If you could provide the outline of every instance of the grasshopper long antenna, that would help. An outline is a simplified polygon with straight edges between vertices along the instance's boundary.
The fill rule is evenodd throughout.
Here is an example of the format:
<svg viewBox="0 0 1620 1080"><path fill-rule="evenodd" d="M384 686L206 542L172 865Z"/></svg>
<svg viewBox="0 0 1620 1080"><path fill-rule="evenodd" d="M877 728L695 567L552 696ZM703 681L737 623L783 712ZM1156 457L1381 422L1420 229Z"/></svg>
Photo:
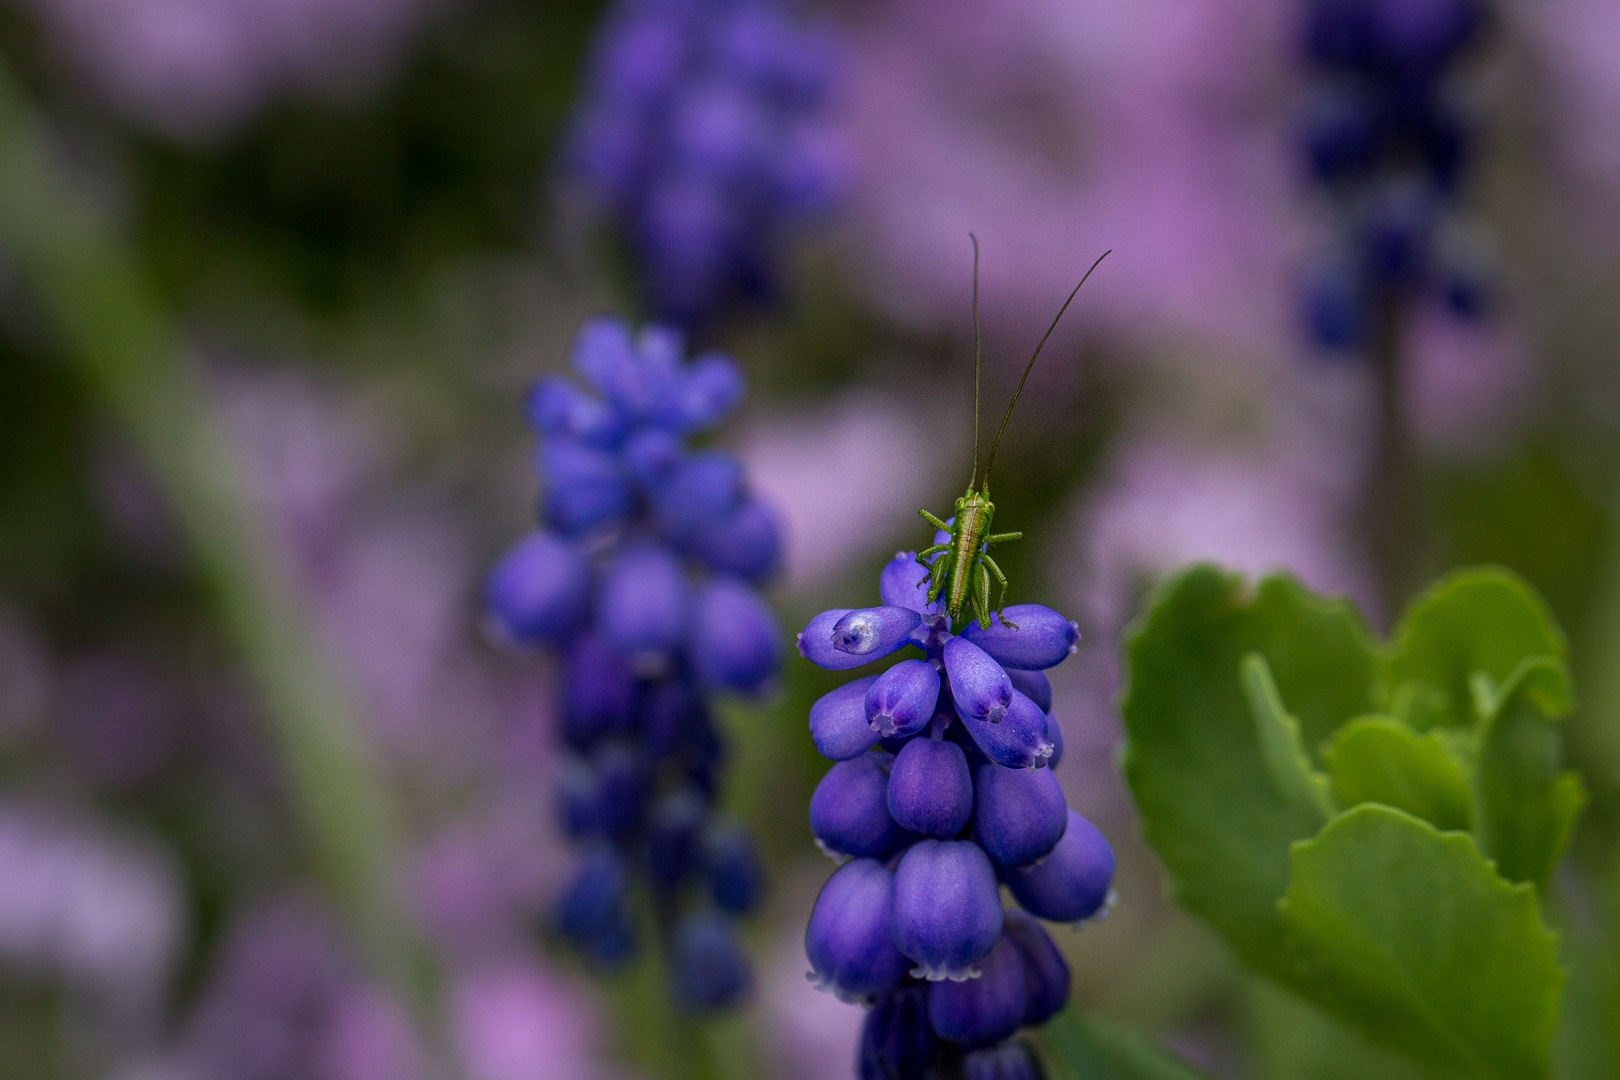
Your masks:
<svg viewBox="0 0 1620 1080"><path fill-rule="evenodd" d="M1005 429L1027 379L1044 346L1082 286L1101 262L1112 252L1110 248L1104 252L1091 266L1069 295L1038 344L1025 369L1001 424L990 455L985 467L984 479L981 490L988 495L988 479Z"/></svg>
<svg viewBox="0 0 1620 1080"><path fill-rule="evenodd" d="M972 306L975 337L974 432L973 470L967 490L971 491L976 483L979 457L980 371L981 363L981 344L979 314L979 262L980 250L976 235L969 231L974 253L972 281Z"/></svg>

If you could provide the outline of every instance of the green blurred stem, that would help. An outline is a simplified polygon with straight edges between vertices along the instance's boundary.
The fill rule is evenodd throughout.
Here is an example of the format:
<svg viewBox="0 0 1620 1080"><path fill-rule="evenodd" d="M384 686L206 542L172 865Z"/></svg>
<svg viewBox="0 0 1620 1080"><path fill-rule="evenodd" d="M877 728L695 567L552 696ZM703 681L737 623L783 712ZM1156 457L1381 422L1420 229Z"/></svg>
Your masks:
<svg viewBox="0 0 1620 1080"><path fill-rule="evenodd" d="M41 118L26 104L7 71L0 67L0 240L5 256L49 315L86 383L122 425L169 498L218 607L222 622L261 688L291 792L307 833L314 865L340 905L377 976L410 998L415 974L409 935L392 899L398 841L387 793L342 686L320 652L317 635L281 555L247 493L234 451L218 423L173 324L116 229L60 161Z"/></svg>
<svg viewBox="0 0 1620 1080"><path fill-rule="evenodd" d="M1370 357L1376 388L1376 439L1375 456L1364 493L1364 521L1381 586L1387 620L1393 626L1405 605L1421 585L1427 561L1415 469L1401 397L1403 343L1409 305L1386 291L1375 311Z"/></svg>

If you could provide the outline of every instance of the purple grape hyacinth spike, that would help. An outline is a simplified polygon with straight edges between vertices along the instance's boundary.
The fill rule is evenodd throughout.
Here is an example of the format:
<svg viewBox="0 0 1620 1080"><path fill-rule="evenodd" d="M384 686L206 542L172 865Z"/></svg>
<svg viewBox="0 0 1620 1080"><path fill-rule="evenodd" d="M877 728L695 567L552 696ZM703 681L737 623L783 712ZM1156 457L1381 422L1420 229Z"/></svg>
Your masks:
<svg viewBox="0 0 1620 1080"><path fill-rule="evenodd" d="M1035 864L1006 872L1005 881L1020 905L1034 916L1054 922L1072 923L1093 917L1102 909L1107 899L1115 867L1114 855L1106 839L1087 819L1071 809L1063 837L1046 858Z"/></svg>
<svg viewBox="0 0 1620 1080"><path fill-rule="evenodd" d="M940 679L937 669L926 660L908 659L900 662L878 677L865 696L865 712L868 723L883 738L907 737L920 731L934 715L940 689Z"/></svg>
<svg viewBox="0 0 1620 1080"><path fill-rule="evenodd" d="M878 857L888 854L901 839L901 830L887 810L888 762L882 752L873 752L834 765L823 778L812 795L809 814L812 831L822 846L830 852L857 857Z"/></svg>
<svg viewBox="0 0 1620 1080"><path fill-rule="evenodd" d="M1011 705L1004 718L998 723L964 717L963 724L973 741L990 761L1012 768L1038 769L1047 765L1055 747L1046 736L1047 718L1035 704L1022 694L1013 691Z"/></svg>
<svg viewBox="0 0 1620 1080"><path fill-rule="evenodd" d="M586 613L589 595L589 567L579 547L560 537L544 531L532 533L509 550L489 575L486 591L487 606L505 634L516 642L556 642L574 629Z"/></svg>
<svg viewBox="0 0 1620 1080"><path fill-rule="evenodd" d="M1050 769L1032 770L1005 767L993 762L978 767L974 775L974 838L998 866L1014 867L1027 865L1047 855L1059 842L1067 826L1068 812L1062 789Z"/></svg>
<svg viewBox="0 0 1620 1080"><path fill-rule="evenodd" d="M963 637L954 637L944 645L943 659L956 709L964 720L987 721L992 724L999 724L1012 705L1014 691L1010 680L999 664L975 644Z"/></svg>
<svg viewBox="0 0 1620 1080"><path fill-rule="evenodd" d="M963 632L963 636L978 646L1003 667L1036 670L1052 668L1077 650L1079 638L1078 624L1069 620L1051 608L1036 604L1024 604L1007 607L1004 614L1017 629L1007 625L999 614L993 614L988 629L972 621Z"/></svg>
<svg viewBox="0 0 1620 1080"><path fill-rule="evenodd" d="M957 744L944 739L916 738L907 742L897 755L890 774L887 795L889 813L901 827L911 832L940 839L954 838L968 823L973 813L974 784L966 756Z"/></svg>
<svg viewBox="0 0 1620 1080"><path fill-rule="evenodd" d="M924 839L907 849L896 870L893 903L892 931L895 945L916 963L913 974L928 981L973 979L977 962L989 952L1000 935L1003 915L993 867L981 847L971 842Z"/></svg>
<svg viewBox="0 0 1620 1080"><path fill-rule="evenodd" d="M1021 951L1013 940L1003 934L984 958L979 961L980 977L969 980L936 982L928 989L928 1013L935 1034L971 1049L986 1047L1007 1039L1021 1026L1026 1008L1026 974Z"/></svg>
<svg viewBox="0 0 1620 1080"><path fill-rule="evenodd" d="M826 694L811 707L809 721L811 736L818 753L831 760L842 761L858 757L876 745L881 737L866 720L865 699L869 688L876 680L876 675L848 683Z"/></svg>
<svg viewBox="0 0 1620 1080"><path fill-rule="evenodd" d="M824 885L816 901L806 929L805 950L812 967L810 978L817 988L831 992L845 1000L861 1000L894 988L904 977L910 964L891 939L890 924L895 875L874 859L855 859L837 870Z"/></svg>

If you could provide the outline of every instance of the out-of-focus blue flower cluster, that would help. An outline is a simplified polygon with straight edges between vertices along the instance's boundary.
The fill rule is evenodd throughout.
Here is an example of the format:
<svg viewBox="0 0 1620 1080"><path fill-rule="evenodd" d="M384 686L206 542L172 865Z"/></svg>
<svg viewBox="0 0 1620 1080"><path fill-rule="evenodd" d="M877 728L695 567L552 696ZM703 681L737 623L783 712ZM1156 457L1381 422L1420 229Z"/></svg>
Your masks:
<svg viewBox="0 0 1620 1080"><path fill-rule="evenodd" d="M1481 36L1488 15L1485 0L1308 0L1303 44L1312 76L1301 121L1301 151L1313 183L1330 199L1335 219L1335 236L1305 276L1303 316L1311 342L1328 350L1359 351L1376 338L1393 305L1427 295L1466 319L1482 316L1488 303L1489 267L1482 233L1458 212L1458 199L1471 161L1473 128L1465 104L1458 63Z"/></svg>
<svg viewBox="0 0 1620 1080"><path fill-rule="evenodd" d="M1074 652L1079 629L1057 612L1040 605L1014 605L984 628L972 622L955 635L941 602L927 603L928 568L903 551L881 571L879 607L823 612L799 636L800 653L824 669L851 670L913 645L923 652L876 675L855 680L821 698L810 710L811 737L820 753L836 762L813 794L809 818L819 845L844 863L823 887L806 930L812 981L845 999L871 1003L857 1062L862 1080L912 1080L960 1060L967 1075L1013 1079L1039 1076L1035 1060L1021 1043L1007 1041L1023 1026L1041 1024L1065 1004L1070 987L1067 965L1038 919L1074 924L1100 915L1108 900L1114 868L1112 848L1093 825L1070 808L1050 767L1062 759L1061 731L1051 712L1052 686L1043 672ZM1022 909L1002 910L1003 884Z"/></svg>
<svg viewBox="0 0 1620 1080"><path fill-rule="evenodd" d="M515 642L552 647L562 655L561 734L576 756L561 786L562 824L583 850L579 866L557 909L558 928L591 958L609 965L630 957L638 936L631 891L645 883L660 932L667 939L677 1000L693 1010L723 1006L740 997L749 975L729 917L754 909L764 888L760 863L747 833L713 812L723 749L710 717L709 698L719 692L757 693L779 667L779 626L753 587L777 566L780 540L772 513L747 492L740 463L729 454L685 448L685 437L715 425L740 401L745 387L732 361L711 353L687 362L680 333L653 325L634 335L622 321L603 318L584 325L573 348L573 365L595 396L558 377L540 381L529 400L529 418L540 434L541 528L514 545L488 577L488 606L500 630Z"/></svg>
<svg viewBox="0 0 1620 1080"><path fill-rule="evenodd" d="M614 214L636 253L645 297L655 317L690 328L704 324L735 303L761 299L772 291L774 249L785 226L826 210L843 186L836 142L824 118L836 54L826 33L801 27L792 17L791 0L621 0L596 42L571 147L571 169Z"/></svg>

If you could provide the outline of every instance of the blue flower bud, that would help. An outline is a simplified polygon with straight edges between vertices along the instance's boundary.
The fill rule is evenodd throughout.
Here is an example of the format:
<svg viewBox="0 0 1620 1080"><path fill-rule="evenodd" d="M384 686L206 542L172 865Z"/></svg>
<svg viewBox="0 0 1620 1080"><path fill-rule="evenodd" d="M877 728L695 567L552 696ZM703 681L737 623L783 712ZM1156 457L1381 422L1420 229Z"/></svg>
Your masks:
<svg viewBox="0 0 1620 1080"><path fill-rule="evenodd" d="M547 438L569 438L603 449L613 449L624 435L625 428L621 418L601 402L583 393L567 381L556 377L548 377L535 384L528 398L528 416L531 424Z"/></svg>
<svg viewBox="0 0 1620 1080"><path fill-rule="evenodd" d="M1052 712L1052 688L1049 679L1042 671L1014 668L1005 668L1014 689L1028 697L1044 712Z"/></svg>
<svg viewBox="0 0 1620 1080"><path fill-rule="evenodd" d="M1004 937L1012 940L1018 947L1024 962L1025 982L1025 1009L1022 1022L1025 1026L1038 1026L1061 1010L1067 1004L1070 988L1070 972L1066 961L1046 930L1036 919L1016 909L1004 911Z"/></svg>
<svg viewBox="0 0 1620 1080"><path fill-rule="evenodd" d="M743 495L743 474L740 462L731 455L716 450L690 454L679 460L664 483L654 492L654 504L664 528L672 537L687 537L704 525L727 518L740 506Z"/></svg>
<svg viewBox="0 0 1620 1080"><path fill-rule="evenodd" d="M602 827L601 814L601 788L596 772L583 763L575 760L562 772L558 782L558 802L559 816L565 832L572 838L580 838Z"/></svg>
<svg viewBox="0 0 1620 1080"><path fill-rule="evenodd" d="M973 812L974 788L967 760L961 748L953 742L920 737L908 741L897 755L889 778L887 801L890 814L901 827L914 833L941 839L954 838L967 824Z"/></svg>
<svg viewBox="0 0 1620 1080"><path fill-rule="evenodd" d="M994 862L1002 867L1023 866L1047 855L1060 840L1067 826L1068 812L1062 789L1050 769L1009 768L992 762L979 767L974 774L974 837Z"/></svg>
<svg viewBox="0 0 1620 1080"><path fill-rule="evenodd" d="M581 325L572 347L572 359L575 369L600 393L612 399L616 388L628 377L629 370L635 363L629 326L624 320L605 316L591 319Z"/></svg>
<svg viewBox="0 0 1620 1080"><path fill-rule="evenodd" d="M602 733L628 728L635 703L635 684L634 677L623 657L594 633L584 633L575 639L567 657L562 718L565 739L577 749L586 750Z"/></svg>
<svg viewBox="0 0 1620 1080"><path fill-rule="evenodd" d="M687 677L677 676L658 680L644 686L636 707L641 731L646 740L649 753L656 759L666 758L678 751L695 732L706 724L704 705Z"/></svg>
<svg viewBox="0 0 1620 1080"><path fill-rule="evenodd" d="M648 819L645 851L648 875L655 890L666 895L674 894L682 881L697 865L699 837L709 815L709 802L696 790L685 788L671 793L658 800Z"/></svg>
<svg viewBox="0 0 1620 1080"><path fill-rule="evenodd" d="M1001 934L1002 910L994 870L983 850L973 842L926 839L911 846L902 857L896 870L891 927L895 945L917 965L911 973L929 980L973 978L976 963L988 953Z"/></svg>
<svg viewBox="0 0 1620 1080"><path fill-rule="evenodd" d="M825 670L848 670L880 659L902 647L910 640L908 635L921 621L919 613L905 609L883 607L859 610L831 609L814 617L798 637L798 647L801 655ZM872 647L866 651L851 651L867 643ZM845 643L849 648L837 648L839 642ZM855 616L847 625L845 619ZM906 627L906 616L912 621Z"/></svg>
<svg viewBox="0 0 1620 1080"><path fill-rule="evenodd" d="M963 1080L1044 1080L1044 1073L1032 1051L1020 1040L997 1046L974 1050L965 1055L963 1063Z"/></svg>
<svg viewBox="0 0 1620 1080"><path fill-rule="evenodd" d="M1047 719L1037 706L1025 696L1013 690L1011 706L999 724L965 717L963 725L976 744L990 761L1012 768L1039 768L1047 764L1053 751L1053 744L1046 738Z"/></svg>
<svg viewBox="0 0 1620 1080"><path fill-rule="evenodd" d="M964 637L954 637L945 643L943 657L953 699L958 713L964 721L987 721L993 725L999 724L1012 704L1014 692L1009 678L999 664L975 644Z"/></svg>
<svg viewBox="0 0 1620 1080"><path fill-rule="evenodd" d="M547 532L534 532L514 546L491 571L486 588L487 606L506 635L518 642L556 641L572 630L584 616L588 602L590 571L584 556L574 544Z"/></svg>
<svg viewBox="0 0 1620 1080"><path fill-rule="evenodd" d="M1018 629L1006 625L998 614L993 614L990 627L984 628L971 621L962 636L981 648L998 663L1008 668L1043 669L1056 665L1076 651L1079 634L1077 625L1049 607L1036 604L1020 604L1005 608L1006 616Z"/></svg>
<svg viewBox="0 0 1620 1080"><path fill-rule="evenodd" d="M830 634L834 650L853 656L864 657L867 662L886 656L909 642L911 633L921 622L920 614L912 609L887 606L850 611L835 623Z"/></svg>
<svg viewBox="0 0 1620 1080"><path fill-rule="evenodd" d="M642 826L649 785L649 763L642 753L622 743L612 742L601 747L592 755L591 764L600 785L599 820L609 836L617 840L626 840L638 832Z"/></svg>
<svg viewBox="0 0 1620 1080"><path fill-rule="evenodd" d="M887 992L904 978L909 964L891 939L891 911L895 877L880 863L871 859L855 859L837 870L824 885L816 901L806 929L805 950L812 968L810 979L818 987L849 1001Z"/></svg>
<svg viewBox="0 0 1620 1080"><path fill-rule="evenodd" d="M680 439L673 434L662 429L649 427L638 430L627 441L622 455L629 472L645 490L654 490L665 484L673 474L684 453Z"/></svg>
<svg viewBox="0 0 1620 1080"><path fill-rule="evenodd" d="M600 962L611 963L627 958L633 944L624 905L626 881L626 872L622 860L609 850L588 853L580 862L556 909L555 920L559 932L589 953Z"/></svg>
<svg viewBox="0 0 1620 1080"><path fill-rule="evenodd" d="M1035 864L1005 872L1005 881L1021 906L1035 916L1054 922L1076 922L1093 916L1102 908L1107 898L1115 867L1114 855L1106 839L1089 821L1071 809L1063 837L1046 858Z"/></svg>
<svg viewBox="0 0 1620 1080"><path fill-rule="evenodd" d="M821 755L836 762L858 757L877 744L880 737L866 720L865 700L869 687L877 680L874 676L853 681L824 695L810 709L809 724L812 741Z"/></svg>
<svg viewBox="0 0 1620 1080"><path fill-rule="evenodd" d="M612 453L571 440L550 440L539 452L539 469L544 481L542 512L546 521L564 534L578 534L625 514L631 506L631 488Z"/></svg>
<svg viewBox="0 0 1620 1080"><path fill-rule="evenodd" d="M810 821L813 833L824 847L833 852L859 857L877 857L889 853L901 839L901 830L890 816L887 807L888 764L884 755L870 753L860 757L835 764L818 784L810 802Z"/></svg>
<svg viewBox="0 0 1620 1080"><path fill-rule="evenodd" d="M1053 712L1048 712L1046 716L1046 738L1051 750L1046 763L1049 768L1056 768L1062 760L1064 746L1063 732L1060 722Z"/></svg>
<svg viewBox="0 0 1620 1080"><path fill-rule="evenodd" d="M927 988L912 983L875 1000L864 1022L857 1062L857 1080L924 1080L935 1045L935 1037L927 1016Z"/></svg>
<svg viewBox="0 0 1620 1080"><path fill-rule="evenodd" d="M938 1036L961 1044L970 1049L992 1045L1012 1036L1021 1024L1026 1005L1025 974L1021 951L1011 939L1002 934L988 954L979 961L980 977L972 980L935 982L928 988L928 1012L931 1025Z"/></svg>
<svg viewBox="0 0 1620 1080"><path fill-rule="evenodd" d="M745 914L756 909L763 898L765 887L764 869L752 839L748 832L738 824L729 822L712 825L703 836L702 845L703 862L709 877L714 900L722 909L737 914Z"/></svg>
<svg viewBox="0 0 1620 1080"><path fill-rule="evenodd" d="M716 578L701 589L694 604L693 631L689 654L700 679L709 686L724 687L745 693L757 690L775 673L778 663L780 634L774 615L751 588L733 579Z"/></svg>
<svg viewBox="0 0 1620 1080"><path fill-rule="evenodd" d="M605 641L631 658L666 657L674 654L685 642L690 622L691 598L679 560L665 548L649 544L627 545L605 573L597 603L596 622Z"/></svg>
<svg viewBox="0 0 1620 1080"><path fill-rule="evenodd" d="M939 675L933 664L925 660L909 659L900 662L879 676L868 691L865 701L865 712L868 723L884 738L909 736L921 730L933 717L940 690Z"/></svg>
<svg viewBox="0 0 1620 1080"><path fill-rule="evenodd" d="M1370 27L1374 47L1383 59L1390 64L1418 74L1434 71L1447 62L1475 35L1483 20L1482 5L1476 0L1375 0L1370 6Z"/></svg>
<svg viewBox="0 0 1620 1080"><path fill-rule="evenodd" d="M655 417L682 432L693 432L705 429L717 423L742 401L744 393L744 384L741 372L730 359L720 354L711 352L698 357L676 386L674 394L665 402Z"/></svg>
<svg viewBox="0 0 1620 1080"><path fill-rule="evenodd" d="M775 515L758 499L747 499L732 513L718 520L701 523L688 539L691 553L715 571L733 573L756 582L770 577L777 568L780 552L780 534Z"/></svg>
<svg viewBox="0 0 1620 1080"><path fill-rule="evenodd" d="M704 911L684 916L675 924L671 949L671 975L676 1003L686 1012L699 1012L722 1008L737 1003L747 992L751 982L747 959L730 920L718 912Z"/></svg>
<svg viewBox="0 0 1620 1080"><path fill-rule="evenodd" d="M930 570L916 562L915 552L901 551L885 565L880 576L880 596L883 606L908 607L924 615L942 614L941 601L927 602L928 586Z"/></svg>

